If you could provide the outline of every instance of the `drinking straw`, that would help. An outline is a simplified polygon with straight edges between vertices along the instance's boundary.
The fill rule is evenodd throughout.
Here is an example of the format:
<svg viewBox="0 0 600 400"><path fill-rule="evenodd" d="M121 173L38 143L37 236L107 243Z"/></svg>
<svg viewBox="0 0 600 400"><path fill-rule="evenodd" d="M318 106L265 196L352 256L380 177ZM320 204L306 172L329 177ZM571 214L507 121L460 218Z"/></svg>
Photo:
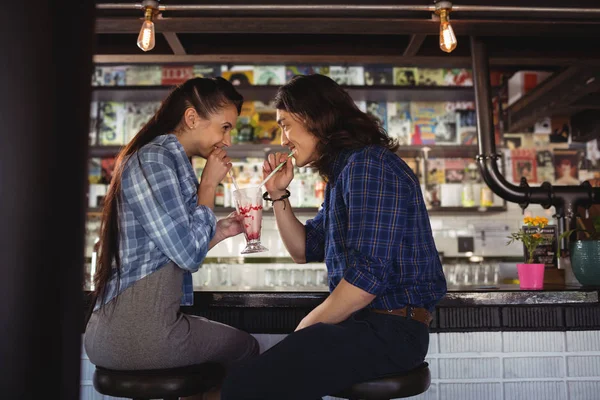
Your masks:
<svg viewBox="0 0 600 400"><path fill-rule="evenodd" d="M258 186L259 188L265 185L267 181L271 179L274 175L277 172L282 168L285 163L286 165L287 160L279 164ZM293 151L292 151L288 154L288 158L292 156L293 155Z"/></svg>

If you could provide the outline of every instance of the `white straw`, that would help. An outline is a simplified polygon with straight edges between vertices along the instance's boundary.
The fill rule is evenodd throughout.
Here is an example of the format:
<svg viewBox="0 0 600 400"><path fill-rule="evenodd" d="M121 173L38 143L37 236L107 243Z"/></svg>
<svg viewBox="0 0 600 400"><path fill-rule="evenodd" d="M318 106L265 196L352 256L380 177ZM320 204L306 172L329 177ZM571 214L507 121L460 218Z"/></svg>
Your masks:
<svg viewBox="0 0 600 400"><path fill-rule="evenodd" d="M287 162L287 160L278 165L258 186L259 188L265 185L265 183L273 177L275 173L279 171ZM291 151L288 155L288 159L293 155L293 151Z"/></svg>
<svg viewBox="0 0 600 400"><path fill-rule="evenodd" d="M229 171L230 179L231 177L234 186L236 190L239 190L239 187L232 171L233 171L233 166Z"/></svg>

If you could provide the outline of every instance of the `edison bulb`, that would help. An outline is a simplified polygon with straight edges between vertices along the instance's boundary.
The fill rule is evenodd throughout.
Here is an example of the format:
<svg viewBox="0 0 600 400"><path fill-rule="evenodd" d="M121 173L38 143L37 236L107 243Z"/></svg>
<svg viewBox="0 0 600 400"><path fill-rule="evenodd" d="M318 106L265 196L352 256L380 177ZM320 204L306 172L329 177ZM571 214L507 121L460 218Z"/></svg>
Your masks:
<svg viewBox="0 0 600 400"><path fill-rule="evenodd" d="M442 22L440 25L440 48L445 52L449 53L453 51L457 46L457 40L452 27L449 22Z"/></svg>
<svg viewBox="0 0 600 400"><path fill-rule="evenodd" d="M144 51L152 50L155 46L155 34L154 23L150 20L146 19L144 22L138 36L137 43L138 47Z"/></svg>

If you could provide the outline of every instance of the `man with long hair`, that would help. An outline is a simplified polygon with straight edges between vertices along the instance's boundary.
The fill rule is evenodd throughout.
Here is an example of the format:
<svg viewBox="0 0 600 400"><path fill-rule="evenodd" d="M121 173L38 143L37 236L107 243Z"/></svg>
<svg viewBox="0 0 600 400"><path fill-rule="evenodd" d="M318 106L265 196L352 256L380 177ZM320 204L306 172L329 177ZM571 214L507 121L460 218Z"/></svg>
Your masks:
<svg viewBox="0 0 600 400"><path fill-rule="evenodd" d="M324 204L316 216L303 225L295 216L289 201L288 186L293 178L293 161L284 154L270 155L264 166L264 175L269 174L281 161L287 163L266 185L265 198L272 201L280 234L289 253L296 263L326 262L331 295L301 321L295 332L257 358L242 364L228 375L222 388L221 399L310 399L333 394L355 383L410 370L423 362L428 350L431 313L437 303L446 293L446 284L418 179L410 168L396 153L397 147L374 118L359 110L347 92L329 78L321 75L297 76L279 90L275 100L278 122L282 129L282 141L293 153L297 166L313 165L327 182Z"/></svg>

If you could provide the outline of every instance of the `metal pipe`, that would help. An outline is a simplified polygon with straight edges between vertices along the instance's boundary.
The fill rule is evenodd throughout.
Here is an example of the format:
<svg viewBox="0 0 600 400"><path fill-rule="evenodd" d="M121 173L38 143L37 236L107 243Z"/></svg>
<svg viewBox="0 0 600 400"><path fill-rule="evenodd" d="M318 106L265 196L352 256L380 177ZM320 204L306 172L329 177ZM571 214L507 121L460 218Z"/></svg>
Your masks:
<svg viewBox="0 0 600 400"><path fill-rule="evenodd" d="M489 75L489 60L486 46L480 38L470 37L471 47L477 122L478 146L479 152L477 160L481 173L485 182L495 194L510 202L518 203L524 208L531 204L540 204L546 208L555 206L559 235L570 227L578 205L588 207L594 203L600 203L600 188L592 188L591 185L585 183L579 186L554 186L547 182L538 187L530 187L524 179L520 186L509 183L499 171L497 161L501 156L496 153L492 112L491 95ZM561 249L567 249L566 239L561 244Z"/></svg>
<svg viewBox="0 0 600 400"><path fill-rule="evenodd" d="M375 12L435 12L435 5L309 5L304 4L296 5L259 4L255 5L239 4L226 5L218 4L196 4L192 5L172 4L172 5L159 5L159 11L312 11L345 12L353 11L360 12L370 11ZM469 13L469 12L480 13L491 12L525 14L529 15L533 13L558 14L600 14L600 8L522 7L496 6L452 5L452 12ZM95 6L100 10L134 10L143 8L141 3L124 4L116 3L102 3Z"/></svg>

